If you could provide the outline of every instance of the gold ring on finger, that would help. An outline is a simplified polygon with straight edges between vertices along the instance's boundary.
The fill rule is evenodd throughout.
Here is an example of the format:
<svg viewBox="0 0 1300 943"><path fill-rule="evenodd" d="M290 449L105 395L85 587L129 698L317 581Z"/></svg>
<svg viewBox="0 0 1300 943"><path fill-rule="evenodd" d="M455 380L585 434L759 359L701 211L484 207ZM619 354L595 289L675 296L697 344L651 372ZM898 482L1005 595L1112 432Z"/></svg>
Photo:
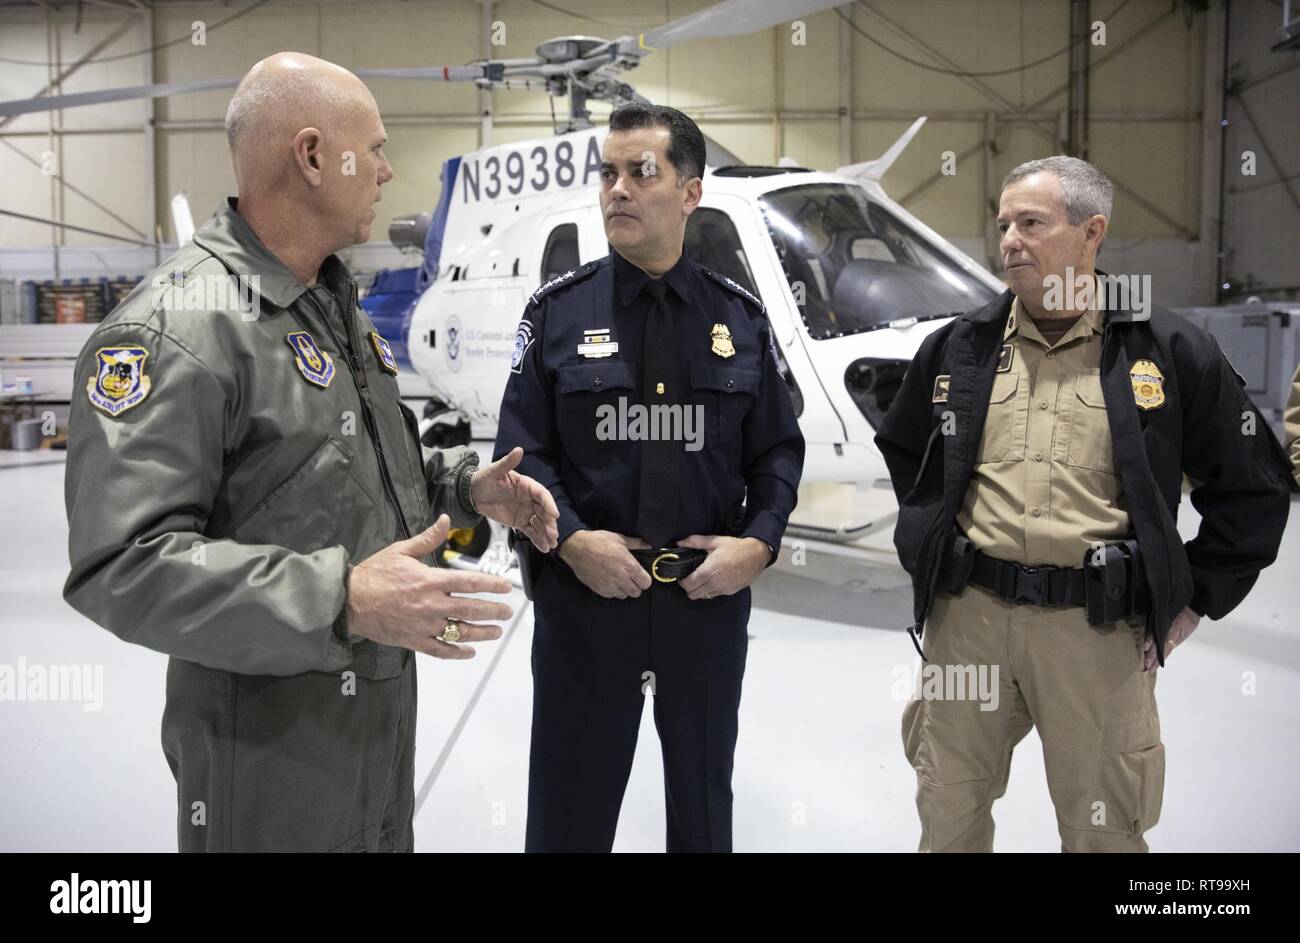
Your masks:
<svg viewBox="0 0 1300 943"><path fill-rule="evenodd" d="M460 622L453 618L448 618L442 634L436 639L448 643L453 643L457 642L461 639Z"/></svg>

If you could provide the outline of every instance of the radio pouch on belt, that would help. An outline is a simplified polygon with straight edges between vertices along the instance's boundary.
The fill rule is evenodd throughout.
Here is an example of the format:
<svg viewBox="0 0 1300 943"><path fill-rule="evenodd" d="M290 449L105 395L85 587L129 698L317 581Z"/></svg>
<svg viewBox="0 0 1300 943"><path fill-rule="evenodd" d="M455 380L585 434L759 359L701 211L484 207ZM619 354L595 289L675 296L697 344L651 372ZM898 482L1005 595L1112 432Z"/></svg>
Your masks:
<svg viewBox="0 0 1300 943"><path fill-rule="evenodd" d="M1131 610L1130 589L1130 571L1132 561L1122 544L1111 544L1100 547L1090 547L1085 554L1083 567L1085 578L1087 621L1092 625L1108 624L1125 619Z"/></svg>
<svg viewBox="0 0 1300 943"><path fill-rule="evenodd" d="M955 528L941 557L941 567L938 587L942 592L953 595L961 594L968 582L975 560L975 545L963 534Z"/></svg>

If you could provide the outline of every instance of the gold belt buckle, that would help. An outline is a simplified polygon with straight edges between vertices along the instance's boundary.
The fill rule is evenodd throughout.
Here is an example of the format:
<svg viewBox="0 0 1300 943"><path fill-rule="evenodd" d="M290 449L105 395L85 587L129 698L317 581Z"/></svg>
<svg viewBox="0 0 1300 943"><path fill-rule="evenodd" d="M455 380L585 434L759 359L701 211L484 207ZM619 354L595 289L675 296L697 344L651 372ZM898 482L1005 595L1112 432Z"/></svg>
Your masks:
<svg viewBox="0 0 1300 943"><path fill-rule="evenodd" d="M651 575L657 581L665 583L669 583L677 581L677 577L668 578L659 575L657 568L660 562L666 559L676 560L681 558L678 554L671 552L665 552L656 557L651 566Z"/></svg>

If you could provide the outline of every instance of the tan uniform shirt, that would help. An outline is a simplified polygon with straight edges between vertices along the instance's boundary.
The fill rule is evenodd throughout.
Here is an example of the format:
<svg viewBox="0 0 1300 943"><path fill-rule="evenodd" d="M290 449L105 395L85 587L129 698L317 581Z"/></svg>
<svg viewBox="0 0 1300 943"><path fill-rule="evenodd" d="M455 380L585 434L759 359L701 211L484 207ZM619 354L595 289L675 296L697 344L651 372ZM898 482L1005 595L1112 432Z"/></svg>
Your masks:
<svg viewBox="0 0 1300 943"><path fill-rule="evenodd" d="M1122 482L1116 467L1100 376L1103 313L1094 309L1083 314L1054 345L1046 340L1015 299L1004 331L1004 347L990 397L989 408L973 472L957 522L978 548L994 557L1034 565L1080 567L1092 542L1128 539L1132 533Z"/></svg>
<svg viewBox="0 0 1300 943"><path fill-rule="evenodd" d="M1300 366L1297 366L1284 416L1285 436L1295 478L1300 484Z"/></svg>

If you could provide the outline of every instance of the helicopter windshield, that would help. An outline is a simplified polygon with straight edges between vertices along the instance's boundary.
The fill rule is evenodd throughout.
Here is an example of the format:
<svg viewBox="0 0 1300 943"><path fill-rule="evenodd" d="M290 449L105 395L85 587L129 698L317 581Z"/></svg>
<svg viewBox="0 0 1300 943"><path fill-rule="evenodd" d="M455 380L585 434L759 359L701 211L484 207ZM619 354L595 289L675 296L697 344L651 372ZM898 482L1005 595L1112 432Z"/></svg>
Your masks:
<svg viewBox="0 0 1300 943"><path fill-rule="evenodd" d="M767 193L760 198L769 231L810 334L815 340L838 337L880 328L900 319L952 315L984 305L997 293L964 271L959 265L918 236L882 206L871 201L861 188L842 184L809 184Z"/></svg>

